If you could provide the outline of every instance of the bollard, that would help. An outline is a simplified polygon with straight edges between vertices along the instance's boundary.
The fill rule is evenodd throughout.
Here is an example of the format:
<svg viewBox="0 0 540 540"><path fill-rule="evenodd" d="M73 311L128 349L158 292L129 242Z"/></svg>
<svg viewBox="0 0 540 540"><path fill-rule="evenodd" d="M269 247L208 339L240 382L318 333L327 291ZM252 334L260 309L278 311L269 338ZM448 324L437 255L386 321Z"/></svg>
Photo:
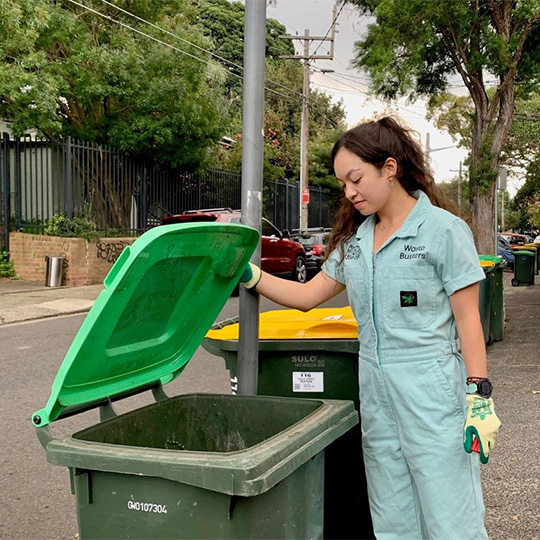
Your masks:
<svg viewBox="0 0 540 540"><path fill-rule="evenodd" d="M53 257L45 256L46 265L46 269L45 286L54 287L60 287L62 283L62 279L63 257Z"/></svg>

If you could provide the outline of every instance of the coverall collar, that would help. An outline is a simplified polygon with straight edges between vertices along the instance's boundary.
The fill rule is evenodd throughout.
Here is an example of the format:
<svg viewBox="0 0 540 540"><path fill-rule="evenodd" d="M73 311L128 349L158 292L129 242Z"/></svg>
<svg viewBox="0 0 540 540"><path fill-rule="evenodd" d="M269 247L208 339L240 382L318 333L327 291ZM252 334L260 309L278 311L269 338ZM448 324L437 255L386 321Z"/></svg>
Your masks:
<svg viewBox="0 0 540 540"><path fill-rule="evenodd" d="M417 201L417 202L407 217L404 223L395 234L395 237L404 238L416 236L420 226L426 219L432 207L432 205L427 195L422 190L417 190L411 194ZM372 234L376 223L374 214L372 214L357 228L356 239L362 239L368 232Z"/></svg>

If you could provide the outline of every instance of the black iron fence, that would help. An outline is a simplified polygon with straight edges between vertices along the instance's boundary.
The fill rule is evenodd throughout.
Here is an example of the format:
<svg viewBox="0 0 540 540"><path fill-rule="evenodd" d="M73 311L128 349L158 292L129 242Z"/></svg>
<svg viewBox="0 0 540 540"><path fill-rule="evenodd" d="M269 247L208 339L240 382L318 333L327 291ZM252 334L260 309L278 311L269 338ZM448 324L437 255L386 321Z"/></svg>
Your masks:
<svg viewBox="0 0 540 540"><path fill-rule="evenodd" d="M0 248L9 250L9 230L43 234L55 216L61 215L70 220L81 218L95 224L101 234L137 235L160 223L161 217L194 209L225 207L236 209L241 207L241 173L234 171L211 169L199 175L163 169L155 164L135 159L103 147L69 138L63 142L25 138L12 138L5 132L0 139ZM281 229L297 229L299 221L299 187L297 183L278 181L265 182L263 196L263 214ZM328 209L333 195L328 191L313 186L310 190L309 226L328 226Z"/></svg>

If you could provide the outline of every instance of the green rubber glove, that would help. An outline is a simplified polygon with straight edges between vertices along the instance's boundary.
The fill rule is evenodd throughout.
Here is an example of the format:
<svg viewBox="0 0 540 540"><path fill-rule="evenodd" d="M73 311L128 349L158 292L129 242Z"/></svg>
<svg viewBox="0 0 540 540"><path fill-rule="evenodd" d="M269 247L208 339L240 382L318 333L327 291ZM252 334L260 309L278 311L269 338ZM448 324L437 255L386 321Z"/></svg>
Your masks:
<svg viewBox="0 0 540 540"><path fill-rule="evenodd" d="M249 289L255 288L261 279L262 275L260 268L252 263L248 263L248 265L245 269L240 279L240 282L243 283L246 288Z"/></svg>
<svg viewBox="0 0 540 540"><path fill-rule="evenodd" d="M464 429L464 447L466 452L471 453L474 448L475 438L477 438L481 463L484 464L488 463L490 453L495 445L495 439L501 426L501 423L495 412L492 398L484 398L477 394L468 394L466 398L469 405L467 417Z"/></svg>

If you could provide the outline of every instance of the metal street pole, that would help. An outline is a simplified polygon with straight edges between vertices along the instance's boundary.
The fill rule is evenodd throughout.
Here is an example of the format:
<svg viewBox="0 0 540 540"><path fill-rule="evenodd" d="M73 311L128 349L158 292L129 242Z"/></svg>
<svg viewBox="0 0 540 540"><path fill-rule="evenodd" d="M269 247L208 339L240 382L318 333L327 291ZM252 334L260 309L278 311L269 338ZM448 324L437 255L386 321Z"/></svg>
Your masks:
<svg viewBox="0 0 540 540"><path fill-rule="evenodd" d="M458 209L461 213L461 193L462 173L462 163L460 160L459 167L458 185L457 188L458 208Z"/></svg>
<svg viewBox="0 0 540 540"><path fill-rule="evenodd" d="M299 211L299 228L302 230L308 228L308 203L305 199L304 194L308 187L308 154L309 132L309 102L310 80L310 72L308 59L309 55L309 29L304 29L304 56L305 58L303 66L303 92L302 101L303 103L301 121L301 144L300 167Z"/></svg>
<svg viewBox="0 0 540 540"><path fill-rule="evenodd" d="M242 223L261 231L262 213L264 100L266 23L266 2L258 0L245 0L244 57L243 108L242 173ZM253 395L257 393L259 315L259 295L240 286L238 371L238 393ZM260 265L260 244L252 259L255 264Z"/></svg>

